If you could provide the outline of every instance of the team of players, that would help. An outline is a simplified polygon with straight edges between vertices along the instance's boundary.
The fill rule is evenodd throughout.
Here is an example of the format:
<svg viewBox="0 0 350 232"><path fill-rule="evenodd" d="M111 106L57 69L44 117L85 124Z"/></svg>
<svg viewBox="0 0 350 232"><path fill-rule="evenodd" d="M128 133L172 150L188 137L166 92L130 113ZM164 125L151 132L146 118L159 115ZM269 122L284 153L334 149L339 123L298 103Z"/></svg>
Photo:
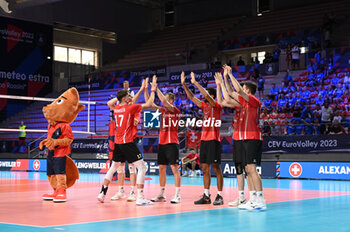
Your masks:
<svg viewBox="0 0 350 232"><path fill-rule="evenodd" d="M117 98L109 101L108 105L114 112L114 116L116 121L115 146L112 165L106 175L98 200L104 202L108 187L114 172L123 173L125 160L129 163L130 174L134 176L131 180L132 188L128 201L136 200L136 205L147 205L153 202L166 202L165 192L166 178L166 168L169 163L174 175L176 191L171 203L181 203L180 188L181 180L178 168L179 154L178 125L180 118L180 110L174 106L175 96L171 93L163 94L157 87L157 80L154 75L151 84L151 94L148 93L148 78L144 80L138 93L132 98L127 90L120 90L117 94ZM230 206L237 206L241 209L256 210L266 210L266 203L263 197L261 178L255 167L261 163L262 134L258 126L261 103L254 95L257 87L254 82L247 82L242 85L235 79L229 66L223 65L224 81L220 72L215 74L216 90L212 88L204 89L195 79L195 74L191 72L191 83L198 88L205 100L201 101L190 91L185 82L185 74L181 73L181 83L189 99L203 111L203 122L208 121L210 123L203 123L200 148L200 160L204 184L204 195L193 204L211 204L210 185L211 180L210 171L210 165L217 177L217 194L212 205L224 205L222 194L223 184L222 171L220 167L221 157L221 147L219 130L221 123L222 107L230 107L235 109L233 144L233 159L236 167L239 195L237 199L229 203ZM159 194L150 201L146 200L143 194L143 189L145 174L145 166L142 154L138 149L134 141L137 134L137 124L140 119L140 111L149 108L160 111L161 119L161 126L159 136L159 148L158 157L160 190ZM247 202L244 195L244 171L246 175L250 196ZM142 90L145 95L145 105L134 104ZM119 199L125 191L120 187L118 192L112 199ZM163 106L153 104L156 92ZM134 188L136 170L137 168L137 197L135 197Z"/></svg>

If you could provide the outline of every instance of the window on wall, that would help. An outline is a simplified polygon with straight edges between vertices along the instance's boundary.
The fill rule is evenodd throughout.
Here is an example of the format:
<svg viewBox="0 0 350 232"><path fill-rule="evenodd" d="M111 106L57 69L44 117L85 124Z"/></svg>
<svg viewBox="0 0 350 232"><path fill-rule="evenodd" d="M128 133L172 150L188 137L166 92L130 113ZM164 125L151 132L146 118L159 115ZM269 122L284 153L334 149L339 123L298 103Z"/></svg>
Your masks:
<svg viewBox="0 0 350 232"><path fill-rule="evenodd" d="M259 63L262 64L265 58L266 51L265 53L265 51L261 51L263 52L251 53L251 57L254 58L254 62L255 61L255 57L258 57Z"/></svg>
<svg viewBox="0 0 350 232"><path fill-rule="evenodd" d="M87 50L74 48L59 46L54 46L54 60L64 62L74 63L88 65L95 65L95 53L96 52Z"/></svg>

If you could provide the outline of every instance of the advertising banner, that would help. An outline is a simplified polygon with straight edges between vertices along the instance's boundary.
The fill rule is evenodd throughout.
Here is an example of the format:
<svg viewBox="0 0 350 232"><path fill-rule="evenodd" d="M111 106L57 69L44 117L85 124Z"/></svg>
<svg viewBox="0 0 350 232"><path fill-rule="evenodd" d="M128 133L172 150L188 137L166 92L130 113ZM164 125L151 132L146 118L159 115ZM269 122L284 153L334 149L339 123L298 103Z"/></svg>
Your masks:
<svg viewBox="0 0 350 232"><path fill-rule="evenodd" d="M319 179L331 179L346 180L350 180L350 162L345 163L345 162L341 163L325 162L279 162L280 173L279 177L286 178L296 178Z"/></svg>
<svg viewBox="0 0 350 232"><path fill-rule="evenodd" d="M265 136L263 144L263 153L308 153L333 152L350 152L350 137L345 134L342 135L311 135L289 136Z"/></svg>
<svg viewBox="0 0 350 232"><path fill-rule="evenodd" d="M53 29L51 25L41 24L4 17L0 17L0 94L7 95L17 95L37 97L42 97L51 92L52 92L52 67L53 33ZM0 121L11 116L25 108L31 102L27 101L17 101L9 99L0 99Z"/></svg>

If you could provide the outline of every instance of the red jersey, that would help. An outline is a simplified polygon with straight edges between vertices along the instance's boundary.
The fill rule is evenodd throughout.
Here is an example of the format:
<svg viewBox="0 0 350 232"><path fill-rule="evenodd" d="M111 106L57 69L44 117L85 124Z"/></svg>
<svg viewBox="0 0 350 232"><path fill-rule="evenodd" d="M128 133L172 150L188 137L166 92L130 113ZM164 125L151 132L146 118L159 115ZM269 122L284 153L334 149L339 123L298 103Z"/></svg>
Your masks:
<svg viewBox="0 0 350 232"><path fill-rule="evenodd" d="M259 119L260 113L261 103L259 99L252 95L249 95L249 102L244 99L243 97L239 96L239 103L243 106L242 110L240 114L240 119L238 125L238 138L233 138L236 140L247 140L251 139L258 140L263 140L261 131L259 127L258 128L259 123Z"/></svg>
<svg viewBox="0 0 350 232"><path fill-rule="evenodd" d="M200 160L199 162L200 158L199 155L197 153L193 154L189 153L191 154L189 154L185 157L190 159L190 160L194 158L195 157L197 157L197 159L195 160L198 165L200 165Z"/></svg>
<svg viewBox="0 0 350 232"><path fill-rule="evenodd" d="M53 126L51 125L48 126L48 138L59 139L67 138L74 139L70 125L67 123L59 123ZM63 157L67 155L71 154L71 147L70 145L68 146L59 146L56 148L52 149L48 149L48 153L52 153L53 151L53 156L56 157Z"/></svg>
<svg viewBox="0 0 350 232"><path fill-rule="evenodd" d="M116 123L115 139L115 143L118 144L122 144L129 143L133 142L137 135L137 126L134 125L134 119L136 118L138 119L142 106L138 104L131 104L129 105L116 105L114 109L114 115Z"/></svg>
<svg viewBox="0 0 350 232"><path fill-rule="evenodd" d="M235 109L234 107L235 111L233 128L234 128L232 139L233 137L233 140L239 140L239 126L241 115L242 108L240 107L235 107Z"/></svg>
<svg viewBox="0 0 350 232"><path fill-rule="evenodd" d="M219 130L220 126L215 126L215 122L218 120L222 121L221 120L222 111L222 107L216 100L215 103L216 104L213 108L209 103L202 101L201 104L201 109L203 113L203 119L202 134L201 139L202 141L206 141L215 140L220 141L220 134ZM209 120L209 126L205 125L205 120Z"/></svg>
<svg viewBox="0 0 350 232"><path fill-rule="evenodd" d="M172 112L168 110L164 107L162 107L160 111L161 111L161 125L159 137L159 144L163 145L166 144L174 143L178 144L179 143L178 132L178 125L180 118L180 110L175 107L174 108L174 112Z"/></svg>

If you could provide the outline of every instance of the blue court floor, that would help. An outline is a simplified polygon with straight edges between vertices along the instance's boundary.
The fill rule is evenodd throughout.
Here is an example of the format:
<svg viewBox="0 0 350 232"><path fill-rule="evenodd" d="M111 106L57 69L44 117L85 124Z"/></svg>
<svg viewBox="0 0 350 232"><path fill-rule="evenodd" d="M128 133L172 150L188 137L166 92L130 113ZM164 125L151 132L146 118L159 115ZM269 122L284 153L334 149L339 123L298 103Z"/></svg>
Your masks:
<svg viewBox="0 0 350 232"><path fill-rule="evenodd" d="M333 232L350 231L349 209L350 205L350 181L300 180L275 179L263 179L263 186L266 192L274 192L269 195L267 211L255 212L240 210L235 207L228 207L227 203L235 198L236 191L228 192L232 195L230 199L225 199L225 207L217 208L196 208L192 211L146 216L136 216L122 219L110 220L98 220L86 223L78 223L50 226L43 226L21 225L14 223L4 223L4 215L9 210L0 206L0 213L3 221L0 221L0 231L42 232L51 231L72 231L76 232L105 231L109 232L126 231L138 232L143 231L155 232L204 231L235 231L239 232L250 231L258 232L287 231L295 232L302 231ZM4 184L0 193L0 204L18 201L5 191L5 184L12 183L10 187L16 187L16 180L27 179L32 182L34 192L36 180L46 180L46 173L34 173L8 172L2 171L0 175L0 186ZM182 195L186 194L184 189L202 185L202 177L182 177ZM104 175L98 174L81 174L79 182L91 182L99 187L102 182ZM275 194L286 194L289 190L298 195L298 191L307 191L310 196L306 199L291 200ZM225 192L230 188L237 188L236 178L224 178ZM152 180L146 181L145 185L158 191L158 176L150 176ZM91 194L91 201L95 201L95 197L100 189L96 187ZM211 193L215 194L217 189L214 177L212 183ZM7 216L16 218L27 217L27 213ZM172 185L174 181L172 176L167 176L167 184ZM321 195L311 195L318 192L337 193ZM199 196L203 192L196 192L195 196ZM79 215L79 211L75 210L71 212ZM193 204L188 201L180 204ZM280 199L275 201L273 197ZM153 210L162 209L158 207ZM94 211L95 207L89 210ZM54 205L51 210L55 210Z"/></svg>

